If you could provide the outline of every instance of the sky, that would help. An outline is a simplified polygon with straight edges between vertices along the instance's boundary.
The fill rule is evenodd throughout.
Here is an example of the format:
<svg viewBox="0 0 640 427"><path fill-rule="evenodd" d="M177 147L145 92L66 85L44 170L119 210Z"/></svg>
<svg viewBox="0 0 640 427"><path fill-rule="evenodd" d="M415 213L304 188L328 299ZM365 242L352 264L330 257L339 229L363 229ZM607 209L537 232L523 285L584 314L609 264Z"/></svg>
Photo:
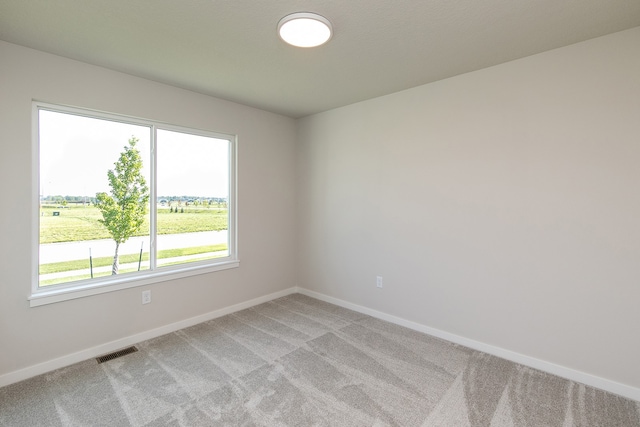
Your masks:
<svg viewBox="0 0 640 427"><path fill-rule="evenodd" d="M143 173L150 184L150 151L151 127L97 119L43 110L39 111L40 195L45 196L51 195L95 197L96 192L109 192L107 171L113 167L132 135L139 139L137 146L144 163ZM228 197L228 141L226 140L159 129L157 133L157 196Z"/></svg>

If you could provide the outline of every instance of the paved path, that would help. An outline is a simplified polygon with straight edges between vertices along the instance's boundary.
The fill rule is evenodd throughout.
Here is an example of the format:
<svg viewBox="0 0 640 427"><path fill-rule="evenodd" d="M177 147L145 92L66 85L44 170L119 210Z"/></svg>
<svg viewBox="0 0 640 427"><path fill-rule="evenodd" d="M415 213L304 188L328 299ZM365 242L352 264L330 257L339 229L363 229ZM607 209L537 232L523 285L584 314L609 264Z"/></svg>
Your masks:
<svg viewBox="0 0 640 427"><path fill-rule="evenodd" d="M46 244L40 245L40 264L44 264L71 260L88 259L90 252L94 258L114 255L115 247L115 242L109 238L102 240L95 240ZM227 242L227 230L220 231L189 233L166 235L159 235L157 245L158 250L218 244ZM149 251L149 239L144 237L133 237L120 246L119 254L139 254L142 243L144 252Z"/></svg>

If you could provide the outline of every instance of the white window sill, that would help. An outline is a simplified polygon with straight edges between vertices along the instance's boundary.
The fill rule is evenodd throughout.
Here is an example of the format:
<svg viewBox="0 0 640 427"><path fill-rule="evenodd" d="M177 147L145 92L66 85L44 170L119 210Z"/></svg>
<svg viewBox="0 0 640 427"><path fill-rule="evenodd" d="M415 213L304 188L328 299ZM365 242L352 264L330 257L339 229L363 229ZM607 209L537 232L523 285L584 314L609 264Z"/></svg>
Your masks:
<svg viewBox="0 0 640 427"><path fill-rule="evenodd" d="M139 275L128 275L116 278L107 282L103 282L90 284L83 284L71 287L57 288L54 286L42 288L32 293L28 299L31 307L35 307L95 295L171 280L214 272L239 267L239 260L229 260L210 265L202 266L184 267L177 270L176 269L166 270L160 269L153 272L146 272L142 277Z"/></svg>

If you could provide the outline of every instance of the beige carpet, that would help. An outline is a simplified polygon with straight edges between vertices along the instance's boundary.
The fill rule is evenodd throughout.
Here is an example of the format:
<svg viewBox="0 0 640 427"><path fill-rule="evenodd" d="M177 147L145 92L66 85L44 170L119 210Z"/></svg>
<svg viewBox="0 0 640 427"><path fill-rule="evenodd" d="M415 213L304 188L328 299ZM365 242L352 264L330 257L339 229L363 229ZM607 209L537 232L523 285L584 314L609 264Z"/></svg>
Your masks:
<svg viewBox="0 0 640 427"><path fill-rule="evenodd" d="M0 389L0 426L254 426L559 426L640 427L640 403L569 381L301 295L296 294L138 344L140 351L100 364L93 359Z"/></svg>

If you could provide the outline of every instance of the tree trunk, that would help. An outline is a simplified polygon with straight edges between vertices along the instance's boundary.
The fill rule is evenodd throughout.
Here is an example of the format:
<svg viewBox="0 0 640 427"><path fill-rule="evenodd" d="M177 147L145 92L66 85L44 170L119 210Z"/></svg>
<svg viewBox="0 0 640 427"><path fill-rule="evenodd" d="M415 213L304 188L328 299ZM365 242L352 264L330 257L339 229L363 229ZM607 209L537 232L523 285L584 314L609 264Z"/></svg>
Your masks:
<svg viewBox="0 0 640 427"><path fill-rule="evenodd" d="M114 255L112 269L112 275L116 275L118 274L119 262L119 257L118 253L119 247L119 242L116 242L115 254Z"/></svg>

